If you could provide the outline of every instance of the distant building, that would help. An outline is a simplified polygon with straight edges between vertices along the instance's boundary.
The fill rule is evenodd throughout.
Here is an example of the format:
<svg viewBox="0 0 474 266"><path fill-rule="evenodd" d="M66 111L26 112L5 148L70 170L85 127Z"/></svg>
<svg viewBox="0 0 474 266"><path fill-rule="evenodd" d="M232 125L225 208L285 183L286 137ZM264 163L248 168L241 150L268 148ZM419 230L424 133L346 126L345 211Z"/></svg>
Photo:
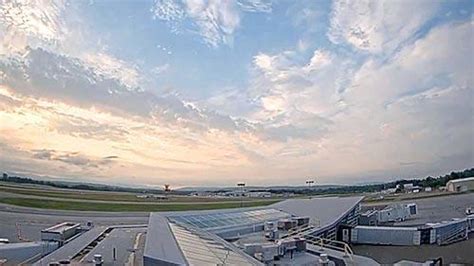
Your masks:
<svg viewBox="0 0 474 266"><path fill-rule="evenodd" d="M419 186L412 185L414 184L412 183L407 183L409 184L404 184L404 191L407 193L417 193L421 191L423 189Z"/></svg>
<svg viewBox="0 0 474 266"><path fill-rule="evenodd" d="M167 200L168 198L169 197L159 195L149 194L143 194L139 195L136 195L137 198L146 199L150 199Z"/></svg>
<svg viewBox="0 0 474 266"><path fill-rule="evenodd" d="M392 194L397 192L397 188L389 188L385 190L382 190L381 193L383 194Z"/></svg>
<svg viewBox="0 0 474 266"><path fill-rule="evenodd" d="M272 196L272 193L270 192L249 192L248 195L249 197L254 198L267 198Z"/></svg>
<svg viewBox="0 0 474 266"><path fill-rule="evenodd" d="M474 177L468 177L470 178L466 178L453 180L448 181L446 185L446 190L452 192L462 192L470 190L474 190Z"/></svg>

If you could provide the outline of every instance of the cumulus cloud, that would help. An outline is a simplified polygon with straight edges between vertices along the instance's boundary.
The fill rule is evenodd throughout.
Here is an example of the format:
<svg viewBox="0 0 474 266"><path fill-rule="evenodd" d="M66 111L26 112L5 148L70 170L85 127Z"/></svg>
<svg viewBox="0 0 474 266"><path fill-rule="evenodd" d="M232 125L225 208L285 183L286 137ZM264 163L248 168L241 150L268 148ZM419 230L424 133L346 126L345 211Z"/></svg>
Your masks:
<svg viewBox="0 0 474 266"><path fill-rule="evenodd" d="M338 93L340 84L333 79L342 80L349 67L345 61L338 58L333 62L333 55L325 50L315 50L312 56L304 60L294 51L286 51L274 54L259 53L253 57L252 78L249 87L245 90L238 90L234 89L226 90L208 99L204 105L212 107L226 113L252 122L255 128L254 133L263 140L287 143L297 139L308 140L320 140L327 132L332 123L330 115L341 107L336 103L339 99Z"/></svg>
<svg viewBox="0 0 474 266"><path fill-rule="evenodd" d="M471 47L473 22L445 24L435 28L418 40L400 45L387 60L369 56L361 64L342 53L317 50L303 61L297 51L285 51L273 54L265 53L257 54L253 59L251 86L237 98L231 91L210 99L219 102L220 106L226 106L225 99L229 99L228 105L237 99L239 103L251 103L248 107L252 112L242 114L250 120L257 122L266 135L261 137L269 142L277 140L283 144L266 155L266 159L274 163L290 156L301 158L301 167L307 167L310 162L318 171L337 172L351 176L364 175L370 177L386 173L400 176L429 174L434 169L442 173L453 168L461 168L474 163L471 134L474 127L472 100L473 81L472 74L473 64Z"/></svg>
<svg viewBox="0 0 474 266"><path fill-rule="evenodd" d="M309 63L305 66L305 70L309 72L314 71L316 71L331 63L331 55L327 52L319 50L315 50L317 51L314 51L313 57L311 58Z"/></svg>
<svg viewBox="0 0 474 266"><path fill-rule="evenodd" d="M357 49L372 53L390 52L397 48L404 42L411 38L426 22L430 20L438 9L440 4L440 1L412 1L408 2L392 1L379 1L369 0L359 1L335 0L332 5L330 28L328 32L328 36L331 41L337 44L342 43L347 43Z"/></svg>
<svg viewBox="0 0 474 266"><path fill-rule="evenodd" d="M377 162L381 169L398 169L400 162L412 161L425 162L416 168L403 169L399 171L426 171L437 168L441 157L449 160L443 162L443 171L449 171L448 165L460 167L474 163L474 155L469 145L472 141L471 135L474 124L472 119L473 109L471 102L472 98L473 82L471 73L474 66L469 56L471 47L464 45L470 41L473 25L469 22L458 24L447 24L431 30L426 37L418 40L414 43L405 47L391 60L385 64L374 60L369 60L355 73L350 85L351 89L344 94L344 100L350 108L333 119L336 123L334 139L354 149L349 153L360 154L359 158L368 158L359 164L369 168L376 168L370 161ZM349 145L341 140L350 138L351 135L355 141Z"/></svg>
<svg viewBox="0 0 474 266"><path fill-rule="evenodd" d="M261 102L262 110L254 115L259 118L283 116L288 116L289 114L308 113L318 115L328 116L340 107L336 104L340 99L339 93L344 79L347 79L346 75L352 67L349 60L338 57L334 57L330 52L323 50L315 50L311 57L302 62L294 51L286 51L275 55L261 54L254 57L254 66L255 76L251 90L251 95L257 95Z"/></svg>

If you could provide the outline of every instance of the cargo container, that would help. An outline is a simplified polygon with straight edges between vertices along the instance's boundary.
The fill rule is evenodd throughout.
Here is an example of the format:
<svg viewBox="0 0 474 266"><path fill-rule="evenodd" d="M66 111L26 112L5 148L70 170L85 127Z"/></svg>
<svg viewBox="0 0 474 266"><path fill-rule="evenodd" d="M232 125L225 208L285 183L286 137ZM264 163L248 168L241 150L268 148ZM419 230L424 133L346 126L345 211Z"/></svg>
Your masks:
<svg viewBox="0 0 474 266"><path fill-rule="evenodd" d="M76 234L80 231L80 224L76 223L64 222L43 230L41 232L41 240L46 241L52 241L63 242L65 241Z"/></svg>
<svg viewBox="0 0 474 266"><path fill-rule="evenodd" d="M367 225L374 226L378 225L378 215L379 215L377 210L369 210L365 212L361 214L360 213L359 220L360 221L358 221L360 225Z"/></svg>
<svg viewBox="0 0 474 266"><path fill-rule="evenodd" d="M415 227L393 227L371 226L355 226L351 231L351 242L357 244L391 245L409 246L416 245L420 245L421 236L421 232Z"/></svg>
<svg viewBox="0 0 474 266"><path fill-rule="evenodd" d="M431 227L430 243L436 243L439 245L445 245L464 240L468 239L469 226L467 217L462 219L454 219L451 221L446 221L439 223L426 224Z"/></svg>
<svg viewBox="0 0 474 266"><path fill-rule="evenodd" d="M404 205L398 204L386 208L382 210L378 211L378 222L383 223L402 221L403 221L410 217L412 209L415 213L416 211L416 204L415 207L411 207ZM412 206L414 205L409 205Z"/></svg>

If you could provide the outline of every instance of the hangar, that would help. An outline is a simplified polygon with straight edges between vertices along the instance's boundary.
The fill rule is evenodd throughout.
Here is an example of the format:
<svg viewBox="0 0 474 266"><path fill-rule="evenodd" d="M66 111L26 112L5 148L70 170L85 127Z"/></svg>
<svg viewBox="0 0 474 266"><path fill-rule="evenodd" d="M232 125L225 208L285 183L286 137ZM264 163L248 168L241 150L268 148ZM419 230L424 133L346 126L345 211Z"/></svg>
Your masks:
<svg viewBox="0 0 474 266"><path fill-rule="evenodd" d="M451 192L462 192L470 190L474 190L474 177L468 177L470 178L457 179L448 181L446 185L446 189Z"/></svg>

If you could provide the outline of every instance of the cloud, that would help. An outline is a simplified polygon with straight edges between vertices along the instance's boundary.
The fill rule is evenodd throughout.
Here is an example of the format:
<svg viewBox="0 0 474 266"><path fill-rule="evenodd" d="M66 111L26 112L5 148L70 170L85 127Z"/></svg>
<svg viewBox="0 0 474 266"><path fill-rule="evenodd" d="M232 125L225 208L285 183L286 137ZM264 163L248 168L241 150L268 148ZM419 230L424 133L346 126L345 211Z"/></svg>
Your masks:
<svg viewBox="0 0 474 266"><path fill-rule="evenodd" d="M261 12L268 13L272 12L272 1L268 0L237 0L237 5L245 12Z"/></svg>
<svg viewBox="0 0 474 266"><path fill-rule="evenodd" d="M232 37L235 30L240 24L240 18L233 1L217 0L215 1L210 1L206 3L203 1L187 1L187 14L193 19L206 43L216 48L220 43L227 44L232 44Z"/></svg>
<svg viewBox="0 0 474 266"><path fill-rule="evenodd" d="M104 122L98 122L91 119L87 119L79 116L55 112L50 120L51 129L61 133L84 138L91 138L101 140L111 139L118 140L125 140L129 132L125 129L118 125L109 124Z"/></svg>
<svg viewBox="0 0 474 266"><path fill-rule="evenodd" d="M169 70L170 66L169 64L165 64L158 66L154 68L151 70L152 74L157 75L161 75Z"/></svg>
<svg viewBox="0 0 474 266"><path fill-rule="evenodd" d="M128 63L124 61L105 53L100 52L98 53L87 53L81 56L81 58L88 67L92 68L95 74L108 78L117 80L121 82L125 85L133 89L138 88L140 79L139 72L136 66Z"/></svg>
<svg viewBox="0 0 474 266"><path fill-rule="evenodd" d="M336 44L347 43L357 49L371 53L391 52L396 49L404 42L408 40L416 34L424 24L430 20L439 8L440 1L415 1L408 3L403 3L395 1L376 1L372 0L358 1L336 0L332 5L330 24L330 28L328 32L329 39Z"/></svg>
<svg viewBox="0 0 474 266"><path fill-rule="evenodd" d="M471 37L473 26L471 22L445 24L433 29L424 37L411 44L406 46L389 61L383 63L373 59L366 62L354 75L349 90L342 96L349 109L334 118L334 141L351 148L347 156L358 154L357 158L368 158L359 163L360 168L376 168L371 162L376 162L381 169L397 169L400 162L413 161L427 162L416 169L411 169L412 174L417 170L421 172L439 167L434 165L440 157L455 158L460 161L443 162L444 167L443 171L450 171L448 165L473 165L474 155L471 148L473 123L472 91L474 87L471 71L474 66L472 61L468 55L472 55L471 47L465 45ZM353 144L344 143L343 139L350 139L352 135Z"/></svg>
<svg viewBox="0 0 474 266"><path fill-rule="evenodd" d="M274 54L259 53L253 57L252 77L249 87L245 90L230 89L219 93L208 99L202 104L221 111L225 114L231 114L235 117L239 117L252 122L254 127L253 132L263 140L287 143L295 139L314 140L321 139L327 132L332 123L330 117L331 113L340 107L334 105L338 99L331 94L338 90L333 81L344 75L347 64L342 60L338 59L333 62L333 56L330 52L323 50L315 50L312 56L303 60L295 51L286 51Z"/></svg>
<svg viewBox="0 0 474 266"><path fill-rule="evenodd" d="M17 54L0 61L0 70L7 74L2 83L8 85L19 93L26 95L30 95L41 98L54 99L81 106L95 106L117 112L122 111L137 114L145 114L150 112L150 102L145 93L134 91L117 79L105 76L95 71L95 69L89 67L76 58L72 58L65 55L59 55L39 48L37 49L28 48L25 53Z"/></svg>
<svg viewBox="0 0 474 266"><path fill-rule="evenodd" d="M327 52L319 50L315 50L313 56L307 66L305 66L305 70L309 72L314 71L316 71L331 63L331 55Z"/></svg>
<svg viewBox="0 0 474 266"><path fill-rule="evenodd" d="M473 28L471 21L458 24L450 24L444 25L430 31L427 36L402 49L392 60L384 64L375 60L368 60L355 75L353 84L357 86L352 93L358 93L358 101L370 101L388 105L397 99L422 93L436 87L456 84L461 87L471 87L473 82L471 71L473 64L468 55L472 53L469 46L464 43L470 43L470 32ZM457 40L455 43L449 40Z"/></svg>
<svg viewBox="0 0 474 266"><path fill-rule="evenodd" d="M186 13L183 7L183 3L181 1L171 0L156 0L151 10L153 13L153 18L158 19L170 22L174 21L178 21L185 18L186 14Z"/></svg>
<svg viewBox="0 0 474 266"><path fill-rule="evenodd" d="M6 78L1 82L12 88L17 92L26 95L53 100L59 100L74 105L89 108L93 107L110 112L122 114L135 115L146 117L151 117L172 123L180 123L196 129L202 129L215 128L225 130L236 130L236 124L229 118L213 112L205 112L185 103L174 94L158 96L138 88L133 90L113 75L105 75L102 68L92 68L78 59L52 53L42 49L30 49L26 52L17 56L10 57L6 60L0 62L0 70L6 73Z"/></svg>
<svg viewBox="0 0 474 266"><path fill-rule="evenodd" d="M328 133L329 127L333 122L317 115L318 114L314 114L292 111L298 114L288 114L282 119L282 123L277 123L271 124L265 128L265 137L270 140L276 140L285 142L289 139L304 139L311 140L318 139L322 137Z"/></svg>
<svg viewBox="0 0 474 266"><path fill-rule="evenodd" d="M316 173L322 181L332 182L332 177L345 181L350 178L383 175L416 175L434 171L439 173L474 163L472 148L472 75L472 22L446 23L447 19L433 20L440 3L416 2L406 5L387 1L369 2L333 2L329 29L324 28L325 11L304 2L295 6L284 18L295 17L294 48L270 44L245 63L249 65L249 75L218 89L189 87L200 90L195 99L186 98L186 93L176 87L163 94L161 88L143 88L149 75L166 75L171 66L162 62L133 60L110 53L105 40L126 35L103 36L100 41L74 36L83 30L67 23L70 6L61 6L61 2L32 1L3 5L0 16L0 36L7 45L0 48L0 162L7 171L22 170L26 172L94 179L108 178L154 184L168 182L225 184L244 177L253 182L266 183L270 179L283 183ZM271 19L272 1L154 1L152 14L178 34L195 34L211 47L232 44L247 15L255 19ZM109 49L133 56L142 52L129 53L128 43ZM173 50L173 56L182 56L178 46L156 46L165 52ZM173 77L187 61L173 60ZM20 16L11 16L17 5L29 5ZM313 39L316 34L326 31L331 43L324 39ZM156 66L143 74L144 66ZM249 12L266 13L258 18ZM46 11L49 17L31 22L43 16Z"/></svg>
<svg viewBox="0 0 474 266"><path fill-rule="evenodd" d="M261 103L262 110L254 115L260 118L269 117L286 116L291 120L290 116L305 114L310 114L326 116L340 108L337 103L340 99L339 93L349 70L353 67L350 60L334 56L328 51L319 49L314 51L312 56L303 60L295 51L285 51L275 55L259 54L254 57L254 78L251 89L251 94L257 96Z"/></svg>
<svg viewBox="0 0 474 266"><path fill-rule="evenodd" d="M0 35L2 38L3 49L7 51L14 51L24 46L28 41L42 41L48 43L54 43L59 41L65 33L61 16L66 7L65 2L60 0L37 0L17 1L3 0L0 4ZM0 49L0 54L2 53L2 49Z"/></svg>
<svg viewBox="0 0 474 266"><path fill-rule="evenodd" d="M168 182L178 177L201 182L201 177L222 176L222 171L229 171L238 165L253 164L249 159L252 153L241 149L245 144L248 133L235 131L235 126L231 120L219 120L221 116L205 116L202 125L197 118L189 122L179 116L169 121L149 116L128 115L120 112L111 113L94 107L82 107L65 103L59 100L19 93L11 88L1 86L0 93L4 98L20 101L20 105L0 110L0 144L2 151L0 162L4 171L20 171L42 175L85 178L92 180L102 177L113 177L117 179L135 176L144 182ZM206 123L212 124L223 123L230 130L222 130L208 127ZM15 143L9 148L2 147L9 143ZM222 170L215 172L216 167ZM236 123L243 123L236 119Z"/></svg>
<svg viewBox="0 0 474 266"><path fill-rule="evenodd" d="M95 168L109 164L113 161L111 160L118 158L117 156L110 156L98 159L92 159L80 154L79 152L62 152L54 150L48 149L43 149L39 150L32 150L32 157L35 159L53 161L58 161L67 164L79 167L90 168L90 167Z"/></svg>
<svg viewBox="0 0 474 266"><path fill-rule="evenodd" d="M270 151L260 146L254 147L264 153L265 163L276 167L290 156L298 157L300 162L293 162L292 166L325 173L338 172L340 176L376 176L382 173L391 173L399 176L422 175L434 169L439 172L450 171L452 167L461 168L474 163L474 155L471 148L474 110L471 103L473 86L472 70L473 66L471 41L473 26L471 21L459 23L449 23L434 28L415 41L402 43L386 58L368 56L359 61L342 52L316 49L309 58L296 51L285 51L278 53L259 53L253 57L252 77L249 88L243 91L230 90L211 98L211 103L225 111L227 106L237 101L243 110L240 115L259 126L256 132L265 143L279 143ZM424 162L416 165L406 165L405 162ZM440 163L441 158L448 160Z"/></svg>
<svg viewBox="0 0 474 266"><path fill-rule="evenodd" d="M132 89L138 87L141 81L141 72L136 64L126 62L111 54L106 51L107 46L97 47L94 36L85 35L82 22L78 15L79 3L68 2L61 0L28 0L24 1L4 0L0 5L0 51L0 55L7 57L26 54L32 49L42 49L60 55L70 56L82 60L82 64L94 70L97 75L101 75L111 79L115 79Z"/></svg>
<svg viewBox="0 0 474 266"><path fill-rule="evenodd" d="M221 44L231 45L233 42L233 34L239 28L241 19L241 12L271 12L271 2L267 1L253 0L241 0L236 2L224 0L201 1L183 0L156 0L151 10L153 14L153 18L165 21L171 28L173 32L180 32L180 27L187 27L186 22L188 21L194 26L186 29L191 32L197 32L203 39L206 44L212 47L217 47Z"/></svg>

